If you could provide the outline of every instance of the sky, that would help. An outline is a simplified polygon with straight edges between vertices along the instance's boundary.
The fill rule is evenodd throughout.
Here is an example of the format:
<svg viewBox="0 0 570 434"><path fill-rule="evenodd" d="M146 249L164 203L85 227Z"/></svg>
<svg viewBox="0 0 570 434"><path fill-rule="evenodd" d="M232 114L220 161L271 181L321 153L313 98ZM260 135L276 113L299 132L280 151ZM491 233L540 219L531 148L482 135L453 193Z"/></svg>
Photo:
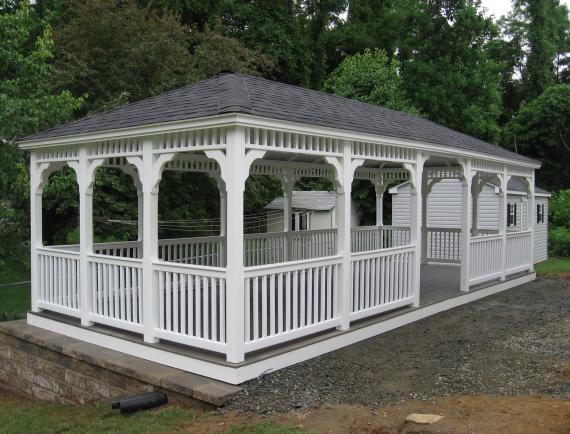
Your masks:
<svg viewBox="0 0 570 434"><path fill-rule="evenodd" d="M507 14L511 8L512 0L482 0L482 6L486 8L489 15L494 15L496 19L500 18L503 15ZM560 3L565 4L570 7L570 0L561 0Z"/></svg>

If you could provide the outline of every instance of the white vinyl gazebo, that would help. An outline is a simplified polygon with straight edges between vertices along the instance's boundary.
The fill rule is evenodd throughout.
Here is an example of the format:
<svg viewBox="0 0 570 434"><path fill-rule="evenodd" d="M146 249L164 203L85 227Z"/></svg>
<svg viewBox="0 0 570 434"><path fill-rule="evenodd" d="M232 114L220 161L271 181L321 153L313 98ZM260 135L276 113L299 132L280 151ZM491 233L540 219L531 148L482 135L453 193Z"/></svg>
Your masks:
<svg viewBox="0 0 570 434"><path fill-rule="evenodd" d="M533 279L534 176L539 162L414 116L314 91L236 73L222 73L216 77L108 112L102 113L21 139L20 147L30 152L32 309L27 318L30 324L122 352L234 384L350 344L441 311L523 283ZM167 170L205 173L217 182L221 197L220 234L206 237L163 239L158 238L158 199L161 176ZM138 241L93 244L92 193L96 169L105 166L120 169L131 176L138 191ZM76 171L80 201L80 245L44 246L42 240L42 189L50 174L66 165ZM305 176L332 180L338 194L334 229L291 231L291 199L294 183ZM247 177L251 175L271 175L282 181L285 203L283 231L244 234L244 190ZM462 185L460 230L426 229L427 199L433 185L444 179L457 179ZM409 227L384 226L382 198L387 188L405 180L411 184ZM351 191L353 180L369 180L376 190L376 226L357 227L351 220ZM499 225L495 231L477 231L478 193L491 179L499 188ZM516 177L527 188L527 225L507 232L507 183Z"/></svg>

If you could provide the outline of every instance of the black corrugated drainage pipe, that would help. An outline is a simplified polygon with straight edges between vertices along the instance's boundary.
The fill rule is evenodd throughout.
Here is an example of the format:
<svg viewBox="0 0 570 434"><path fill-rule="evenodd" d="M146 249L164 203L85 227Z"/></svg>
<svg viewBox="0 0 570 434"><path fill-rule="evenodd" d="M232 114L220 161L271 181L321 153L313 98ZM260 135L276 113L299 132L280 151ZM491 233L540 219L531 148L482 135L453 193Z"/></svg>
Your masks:
<svg viewBox="0 0 570 434"><path fill-rule="evenodd" d="M120 413L127 413L154 408L167 403L167 395L160 392L154 392L141 395L120 397L111 401L111 405L112 409L120 409Z"/></svg>

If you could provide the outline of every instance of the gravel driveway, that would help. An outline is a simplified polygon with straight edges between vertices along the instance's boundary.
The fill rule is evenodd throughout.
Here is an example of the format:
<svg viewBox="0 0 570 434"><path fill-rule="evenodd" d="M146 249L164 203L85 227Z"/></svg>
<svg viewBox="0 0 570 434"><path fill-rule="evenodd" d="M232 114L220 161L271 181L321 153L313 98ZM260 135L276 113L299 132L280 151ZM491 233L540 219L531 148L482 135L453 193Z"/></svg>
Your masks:
<svg viewBox="0 0 570 434"><path fill-rule="evenodd" d="M225 409L266 413L301 410L324 404L359 404L369 406L397 404L409 399L427 399L454 394L544 394L555 397L570 398L570 280L542 279L434 316L314 359L245 383L242 390Z"/></svg>

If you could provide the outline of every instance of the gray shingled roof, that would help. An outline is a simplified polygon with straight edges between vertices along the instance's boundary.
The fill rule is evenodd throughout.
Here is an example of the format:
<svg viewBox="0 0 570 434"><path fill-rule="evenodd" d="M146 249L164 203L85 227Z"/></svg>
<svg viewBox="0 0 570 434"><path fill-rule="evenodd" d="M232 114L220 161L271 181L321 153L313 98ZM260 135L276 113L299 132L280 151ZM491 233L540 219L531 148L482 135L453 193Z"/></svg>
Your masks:
<svg viewBox="0 0 570 434"><path fill-rule="evenodd" d="M287 121L410 140L501 157L527 163L539 163L534 160L453 130L419 117L329 94L256 77L234 73L222 73L212 78L106 112L94 115L74 122L25 137L20 141L27 141L88 133L198 118L228 113L243 113Z"/></svg>
<svg viewBox="0 0 570 434"><path fill-rule="evenodd" d="M298 209L316 211L327 211L333 209L336 205L336 192L320 191L293 191L292 204L292 209ZM284 210L284 197L277 197L264 208L272 210Z"/></svg>

